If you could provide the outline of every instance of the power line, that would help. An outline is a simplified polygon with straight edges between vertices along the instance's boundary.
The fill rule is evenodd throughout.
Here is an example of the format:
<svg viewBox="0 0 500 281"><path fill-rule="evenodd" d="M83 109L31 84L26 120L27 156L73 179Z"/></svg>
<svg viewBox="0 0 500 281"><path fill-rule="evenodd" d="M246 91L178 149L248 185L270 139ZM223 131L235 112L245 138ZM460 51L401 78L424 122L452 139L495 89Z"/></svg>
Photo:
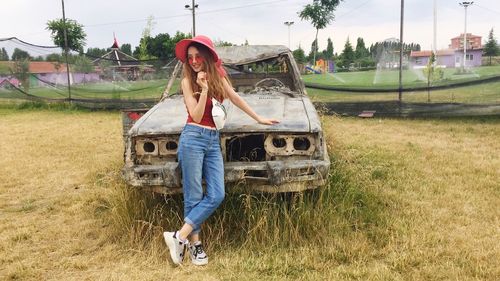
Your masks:
<svg viewBox="0 0 500 281"><path fill-rule="evenodd" d="M371 1L373 0L368 0L364 2L358 6L357 6L354 8L350 10L345 13L335 17L335 19L337 19L345 16L355 11L365 5Z"/></svg>
<svg viewBox="0 0 500 281"><path fill-rule="evenodd" d="M238 6L227 8L221 9L211 10L204 12L200 12L197 14L202 14L213 13L223 11L232 10L237 9L250 7L264 5L268 4L272 4L285 1L287 0L276 0L274 1L264 2L251 4Z"/></svg>
<svg viewBox="0 0 500 281"><path fill-rule="evenodd" d="M136 19L134 20L128 20L115 22L103 23L98 24L84 25L85 27L89 27L102 26L109 25L122 24L138 22L144 22L148 20L149 19ZM175 15L173 16L160 17L153 19L156 20L160 20L173 18L180 17L185 17L190 15Z"/></svg>
<svg viewBox="0 0 500 281"><path fill-rule="evenodd" d="M237 37L242 40L246 40L248 38L243 38L241 33L237 33L232 31L227 28L227 26L222 26L216 23L210 19L204 18L203 21L206 22L207 22L211 25L212 25L218 29L224 32L229 33Z"/></svg>
<svg viewBox="0 0 500 281"><path fill-rule="evenodd" d="M500 12L493 10L489 8L488 8L475 4L475 6L486 10L493 13L500 14Z"/></svg>
<svg viewBox="0 0 500 281"><path fill-rule="evenodd" d="M219 12L250 7L271 4L280 2L284 2L287 0L275 0L273 1L263 2L245 5L238 6L227 8L218 9L210 10L203 12L199 12L196 14L206 14ZM147 19L136 19L132 20L127 20L114 22L84 25L86 27L102 26L107 25L122 24L147 21ZM192 16L189 14L184 14L180 15L176 15L160 17L155 17L155 20L161 20L181 17L185 17Z"/></svg>

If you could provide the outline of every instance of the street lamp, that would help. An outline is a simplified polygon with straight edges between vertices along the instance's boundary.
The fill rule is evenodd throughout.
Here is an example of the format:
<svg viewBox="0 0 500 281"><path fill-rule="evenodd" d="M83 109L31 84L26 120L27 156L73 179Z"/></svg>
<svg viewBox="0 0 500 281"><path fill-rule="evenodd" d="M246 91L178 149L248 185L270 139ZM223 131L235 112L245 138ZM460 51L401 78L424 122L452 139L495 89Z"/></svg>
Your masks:
<svg viewBox="0 0 500 281"><path fill-rule="evenodd" d="M463 68L465 71L466 65L466 53L467 43L466 39L467 25L467 7L473 4L475 2L471 1L465 1L458 3L465 8L465 15L464 32L464 36L463 43L464 49Z"/></svg>
<svg viewBox="0 0 500 281"><path fill-rule="evenodd" d="M437 54L437 0L434 0L433 4L433 51L436 56ZM436 64L437 60L436 60L434 64Z"/></svg>
<svg viewBox="0 0 500 281"><path fill-rule="evenodd" d="M195 4L195 0L192 0L192 5L185 5L185 8L192 11L192 19L193 23L192 34L193 37L196 36L195 27L195 9L198 8L198 4Z"/></svg>
<svg viewBox="0 0 500 281"><path fill-rule="evenodd" d="M294 24L294 22L292 21L287 21L283 23L288 26L288 47L290 50L290 26Z"/></svg>
<svg viewBox="0 0 500 281"><path fill-rule="evenodd" d="M401 0L400 9L400 44L399 65L399 80L398 99L399 103L401 106L402 96L402 90L403 92L402 86L403 88L402 81L402 74L403 66L402 68L403 60L403 55L404 47L403 42L404 12L404 0Z"/></svg>
<svg viewBox="0 0 500 281"><path fill-rule="evenodd" d="M61 0L62 4L63 23L64 25L63 29L64 43L64 49L66 65L67 74L68 92L68 96L69 102L71 105L71 87L70 72L68 60L68 47L67 30L65 12L64 0Z"/></svg>

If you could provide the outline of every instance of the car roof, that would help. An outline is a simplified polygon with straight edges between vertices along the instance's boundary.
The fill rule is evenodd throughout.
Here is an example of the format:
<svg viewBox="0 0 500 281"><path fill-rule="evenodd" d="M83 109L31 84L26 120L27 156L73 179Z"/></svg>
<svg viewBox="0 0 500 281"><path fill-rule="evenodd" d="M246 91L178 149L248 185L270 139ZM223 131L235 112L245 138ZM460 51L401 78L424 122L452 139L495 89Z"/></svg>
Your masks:
<svg viewBox="0 0 500 281"><path fill-rule="evenodd" d="M232 46L216 47L217 53L222 60L224 64L229 65L241 65L264 60L280 56L282 54L290 52L290 51L286 46L280 45L245 45L243 46Z"/></svg>

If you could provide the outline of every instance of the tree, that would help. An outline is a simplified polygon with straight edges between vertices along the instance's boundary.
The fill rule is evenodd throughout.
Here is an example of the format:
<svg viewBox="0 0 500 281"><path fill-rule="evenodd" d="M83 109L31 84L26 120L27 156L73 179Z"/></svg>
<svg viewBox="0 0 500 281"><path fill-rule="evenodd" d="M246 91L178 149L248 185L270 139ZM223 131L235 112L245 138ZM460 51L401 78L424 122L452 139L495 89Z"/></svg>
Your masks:
<svg viewBox="0 0 500 281"><path fill-rule="evenodd" d="M190 34L177 31L176 34L167 41L165 42L163 42L163 47L165 48L165 52L170 55L167 57L173 57L175 52L175 45L180 41L191 37Z"/></svg>
<svg viewBox="0 0 500 281"><path fill-rule="evenodd" d="M55 45L56 45L64 49L65 47L64 31L66 28L67 37L68 49L80 52L83 52L83 47L85 46L85 42L86 34L83 30L83 26L75 21L67 18L65 24L63 19L57 19L55 20L51 20L47 22L46 30L49 30L51 33L51 37Z"/></svg>
<svg viewBox="0 0 500 281"><path fill-rule="evenodd" d="M235 44L225 41L221 40L222 39L218 39L214 41L214 45L218 47L230 46L234 46Z"/></svg>
<svg viewBox="0 0 500 281"><path fill-rule="evenodd" d="M106 49L96 48L88 48L86 54L88 56L95 59L98 58L102 57L104 55L108 52Z"/></svg>
<svg viewBox="0 0 500 281"><path fill-rule="evenodd" d="M485 56L489 56L489 65L491 65L492 57L492 56L496 56L500 54L500 48L494 36L493 32L493 28L492 28L489 33L487 42L486 43L483 48L483 51Z"/></svg>
<svg viewBox="0 0 500 281"><path fill-rule="evenodd" d="M163 59L170 57L173 53L169 53L165 47L165 42L170 41L171 39L169 34L167 33L160 33L154 37L148 37L147 42L147 53L152 57Z"/></svg>
<svg viewBox="0 0 500 281"><path fill-rule="evenodd" d="M325 53L325 58L330 60L331 58L332 60L334 52L333 43L332 41L329 37L327 40L327 47Z"/></svg>
<svg viewBox="0 0 500 281"><path fill-rule="evenodd" d="M25 51L18 48L15 48L13 53L12 56L12 60L18 61L19 60L27 59L31 59L31 57L28 52Z"/></svg>
<svg viewBox="0 0 500 281"><path fill-rule="evenodd" d="M333 13L341 0L313 0L313 4L307 4L302 11L298 13L301 20L310 20L312 24L316 29L316 34L315 39L316 45L314 49L313 56L313 63L316 59L316 55L318 47L317 44L317 40L319 29L323 29L335 18Z"/></svg>
<svg viewBox="0 0 500 281"><path fill-rule="evenodd" d="M304 51L299 44L299 48L295 50L292 52L293 56L297 63L302 64L306 62L306 59Z"/></svg>
<svg viewBox="0 0 500 281"><path fill-rule="evenodd" d="M48 55L47 55L45 60L49 62L62 62L63 60L62 56L60 55L62 54L53 53Z"/></svg>
<svg viewBox="0 0 500 281"><path fill-rule="evenodd" d="M44 61L44 59L40 54L39 56L32 58L32 61Z"/></svg>
<svg viewBox="0 0 500 281"><path fill-rule="evenodd" d="M344 50L343 50L341 55L342 61L342 65L345 67L349 67L350 64L354 62L355 58L355 54L352 46L349 40L349 38L348 37L344 46Z"/></svg>
<svg viewBox="0 0 500 281"><path fill-rule="evenodd" d="M9 60L9 56L5 48L2 48L0 51L0 61L7 61Z"/></svg>
<svg viewBox="0 0 500 281"><path fill-rule="evenodd" d="M122 47L121 45L120 49L122 52L131 56L132 55L132 51L131 44L125 43L127 44L122 44Z"/></svg>
<svg viewBox="0 0 500 281"><path fill-rule="evenodd" d="M183 39L190 38L190 35L177 31L175 35L171 36L167 33L161 33L154 37L148 37L145 42L146 48L146 55L152 57L156 57L162 60L167 60L174 57L175 50L175 46L179 41ZM140 57L141 53L141 46L137 46L134 51L133 54L134 57ZM142 41L145 38L141 38Z"/></svg>
<svg viewBox="0 0 500 281"><path fill-rule="evenodd" d="M385 67L384 65L389 62L395 62L395 56L399 51L400 47L399 42L384 41L382 42L377 42L371 45L369 49L370 54L372 59L377 63L383 67ZM403 50L404 54L408 55L412 51L420 51L420 45L415 43L409 43L411 44L403 43Z"/></svg>
<svg viewBox="0 0 500 281"><path fill-rule="evenodd" d="M98 65L102 72L101 75L104 79L109 80L115 79L113 77L113 71L111 67L112 63L110 61L106 60L100 60Z"/></svg>
<svg viewBox="0 0 500 281"><path fill-rule="evenodd" d="M29 67L30 63L29 58L21 58L17 60L15 60L13 68L11 71L13 76L17 78L21 83L22 86L26 92L28 92L30 87L30 82L29 78L30 74L29 71Z"/></svg>
<svg viewBox="0 0 500 281"><path fill-rule="evenodd" d="M82 55L77 57L74 64L74 71L80 73L85 73L94 72L94 66L91 60L86 57Z"/></svg>
<svg viewBox="0 0 500 281"><path fill-rule="evenodd" d="M357 59L361 59L366 57L369 56L369 52L365 45L363 38L359 37L357 38L357 42L355 50L355 58Z"/></svg>
<svg viewBox="0 0 500 281"><path fill-rule="evenodd" d="M184 32L177 31L175 35L171 40L172 44L171 49L173 54L175 51L175 45L180 41L184 39L190 38L191 36L191 34L187 33L182 33Z"/></svg>
<svg viewBox="0 0 500 281"><path fill-rule="evenodd" d="M153 15L149 16L145 27L142 33L142 38L141 36L139 47L139 51L138 55L140 60L143 60L154 59L154 57L148 53L148 42L150 39L152 30L153 30L155 23Z"/></svg>
<svg viewBox="0 0 500 281"><path fill-rule="evenodd" d="M432 52L428 62L426 66L423 71L427 79L428 103L429 101L430 103L430 87L432 83L432 82L440 80L443 78L444 74L443 70L441 68L437 68L435 65L436 58L434 52Z"/></svg>
<svg viewBox="0 0 500 281"><path fill-rule="evenodd" d="M315 53L319 52L318 51L318 47L317 40L313 40L313 42L311 44L311 50L307 57L307 60L313 64L311 65L315 65Z"/></svg>

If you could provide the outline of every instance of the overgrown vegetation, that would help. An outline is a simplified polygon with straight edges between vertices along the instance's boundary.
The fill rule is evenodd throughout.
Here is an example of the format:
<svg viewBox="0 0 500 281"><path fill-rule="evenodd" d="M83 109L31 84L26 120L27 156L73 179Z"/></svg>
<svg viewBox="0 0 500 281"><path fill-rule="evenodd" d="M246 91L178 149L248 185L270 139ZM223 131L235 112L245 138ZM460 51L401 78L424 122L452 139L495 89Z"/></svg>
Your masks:
<svg viewBox="0 0 500 281"><path fill-rule="evenodd" d="M12 280L77 279L157 280L173 277L177 278L243 280L446 280L499 280L500 274L497 219L499 215L498 173L500 146L499 118L398 120L324 117L323 121L332 167L328 185L319 190L286 196L239 193L228 194L223 206L204 226L203 233L210 259L208 267L198 268L190 265L174 268L168 263L168 253L161 236L162 231L178 227L182 219L180 196L164 197L138 191L126 186L120 176L123 152L119 113L99 112L4 109L0 107L0 129L6 133L0 140L4 152L0 161L1 202L0 275Z"/></svg>

